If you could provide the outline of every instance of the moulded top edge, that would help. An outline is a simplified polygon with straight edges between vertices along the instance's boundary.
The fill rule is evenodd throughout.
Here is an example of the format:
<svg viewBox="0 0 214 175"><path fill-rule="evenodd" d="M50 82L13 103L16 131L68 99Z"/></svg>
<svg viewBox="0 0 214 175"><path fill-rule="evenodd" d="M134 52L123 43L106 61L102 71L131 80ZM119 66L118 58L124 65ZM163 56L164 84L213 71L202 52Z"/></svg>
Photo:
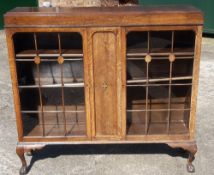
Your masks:
<svg viewBox="0 0 214 175"><path fill-rule="evenodd" d="M50 27L55 26L72 26L123 26L156 25L203 25L203 13L195 7L191 6L170 5L166 6L145 6L138 5L134 6L129 6L107 7L86 7L64 8L55 8L23 7L19 7L12 10L8 12L4 15L5 27L26 27L28 26L33 27L46 26Z"/></svg>
<svg viewBox="0 0 214 175"><path fill-rule="evenodd" d="M127 15L131 13L131 14L136 13L187 13L200 13L202 14L201 10L198 9L192 6L186 5L166 5L150 6L134 5L132 6L124 6L104 7L48 7L50 8L42 7L17 7L12 10L7 12L5 15L17 15L25 13L37 15L38 14L54 14L65 13L69 13L73 14L78 13L78 14L82 13L86 15L93 13L99 13L103 14L108 13L115 14L126 13Z"/></svg>

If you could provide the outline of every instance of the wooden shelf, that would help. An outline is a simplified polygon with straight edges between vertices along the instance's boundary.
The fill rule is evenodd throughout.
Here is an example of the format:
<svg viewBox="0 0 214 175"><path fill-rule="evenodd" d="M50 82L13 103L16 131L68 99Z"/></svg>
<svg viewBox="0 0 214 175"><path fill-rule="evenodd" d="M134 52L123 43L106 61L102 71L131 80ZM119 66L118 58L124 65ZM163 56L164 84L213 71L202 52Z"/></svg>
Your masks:
<svg viewBox="0 0 214 175"><path fill-rule="evenodd" d="M161 86L192 86L192 83L174 83L170 84L168 83L159 84L161 83L157 84L129 84L125 86L130 87L145 87L150 86L148 87Z"/></svg>
<svg viewBox="0 0 214 175"><path fill-rule="evenodd" d="M85 136L86 134L86 124L84 123L79 124L75 123L73 124L67 124L66 126L67 130L67 134L65 135L64 134L64 125L60 124L50 125L45 125L45 137L55 136L79 136ZM34 137L43 136L43 129L42 125L36 125L34 128L27 133L25 133L25 136L28 137Z"/></svg>
<svg viewBox="0 0 214 175"><path fill-rule="evenodd" d="M32 62L36 61L32 58L33 59L20 58L22 59L16 59L16 61L21 62ZM53 59L54 58L48 59L43 59L45 58L41 59L41 62L58 62L57 58ZM66 58L65 61L81 61L84 59L82 58Z"/></svg>
<svg viewBox="0 0 214 175"><path fill-rule="evenodd" d="M144 109L127 109L126 111L131 113L132 112L144 112L148 111L151 112L149 111L154 112L160 111L158 112L165 111L189 111L192 109L190 108L186 108L178 109L174 109L170 108L172 109L146 109L148 110Z"/></svg>
<svg viewBox="0 0 214 175"><path fill-rule="evenodd" d="M130 61L136 61L141 60L145 61L145 57L139 56L140 57L134 56L136 57L127 57L127 60ZM162 56L154 56L153 55L152 60L169 60L169 57L164 55ZM181 56L177 55L176 58L176 60L189 59L194 59L194 56Z"/></svg>
<svg viewBox="0 0 214 175"><path fill-rule="evenodd" d="M43 88L55 88L66 87L70 87L75 88L84 87L84 82L80 82L82 83L74 83L64 84L64 86L61 85L63 84L54 84L40 85L41 86L37 85L23 85L17 86L22 89L35 88L40 88L38 87Z"/></svg>
<svg viewBox="0 0 214 175"><path fill-rule="evenodd" d="M155 123L150 123L148 127L148 135L154 135L161 134L166 135L167 133L167 123L165 122L159 122ZM170 125L172 129L169 130L169 134L186 134L188 133L188 129L184 122L182 121L178 121L180 122L174 122L170 123ZM130 135L145 135L145 124L143 123L132 123L127 129L127 134Z"/></svg>
<svg viewBox="0 0 214 175"><path fill-rule="evenodd" d="M67 50L62 50L62 56L66 58L69 57L76 57L81 58L83 57L83 53L81 49L71 49ZM38 50L38 55L41 57L57 57L61 54L59 54L59 50ZM31 57L35 57L37 54L36 50L26 50L22 51L16 54L17 59L18 58L22 58L27 57L27 58Z"/></svg>
<svg viewBox="0 0 214 175"><path fill-rule="evenodd" d="M127 51L126 57L127 55L127 57L142 56L146 56L148 53L147 49L145 48L128 48ZM183 49L174 49L173 55L174 53L177 56L194 56L194 52L192 48L185 48ZM170 49L152 49L150 53L149 54L152 56L169 56L170 53L171 55L171 53Z"/></svg>
<svg viewBox="0 0 214 175"><path fill-rule="evenodd" d="M148 82L149 83L163 82L170 81L170 78L162 78L150 79L149 77ZM138 83L146 83L147 81L147 79L134 79L132 80L127 80L127 84ZM172 81L187 80L192 80L192 76L185 76L183 77L172 77L171 79Z"/></svg>
<svg viewBox="0 0 214 175"><path fill-rule="evenodd" d="M70 110L60 111L61 110L53 111L55 110L49 111L45 111L44 109L43 113L65 113L63 112L68 113L85 113L85 111L83 110L79 110L73 111L75 110L71 111ZM27 110L22 110L21 113L24 114L36 114L41 113L43 112L39 110L35 111L37 110L33 110L25 111Z"/></svg>

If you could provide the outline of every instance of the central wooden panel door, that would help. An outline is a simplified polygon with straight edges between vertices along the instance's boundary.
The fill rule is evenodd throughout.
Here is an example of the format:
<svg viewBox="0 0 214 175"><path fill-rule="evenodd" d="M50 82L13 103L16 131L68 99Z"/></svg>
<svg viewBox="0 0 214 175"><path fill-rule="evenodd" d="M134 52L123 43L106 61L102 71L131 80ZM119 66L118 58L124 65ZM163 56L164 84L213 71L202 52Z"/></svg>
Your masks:
<svg viewBox="0 0 214 175"><path fill-rule="evenodd" d="M102 29L91 29L90 36L91 55L93 68L93 76L94 112L92 124L92 137L95 139L109 138L110 139L119 139L121 136L121 120L119 107L120 101L120 77L119 68L120 64L119 55L119 32L117 28L108 28Z"/></svg>

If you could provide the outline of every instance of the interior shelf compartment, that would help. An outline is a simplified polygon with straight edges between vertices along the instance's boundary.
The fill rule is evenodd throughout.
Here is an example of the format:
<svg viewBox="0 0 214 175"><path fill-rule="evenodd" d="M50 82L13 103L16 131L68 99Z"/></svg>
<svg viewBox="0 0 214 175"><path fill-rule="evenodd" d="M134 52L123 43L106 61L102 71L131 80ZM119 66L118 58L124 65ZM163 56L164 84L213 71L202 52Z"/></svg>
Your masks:
<svg viewBox="0 0 214 175"><path fill-rule="evenodd" d="M67 130L66 134L65 135L64 129L64 125L45 125L45 132L44 136L47 137L57 137L55 136L64 137L81 137L86 136L86 124L71 124L66 126ZM32 129L25 137L43 137L43 129L42 125L38 125Z"/></svg>
<svg viewBox="0 0 214 175"><path fill-rule="evenodd" d="M170 68L169 70L170 62L167 60L152 60L148 67L148 78L151 79L165 78L169 78L170 74ZM146 80L147 74L147 66L145 61L133 61L127 60L127 80L131 80L142 79Z"/></svg>
<svg viewBox="0 0 214 175"><path fill-rule="evenodd" d="M193 61L195 60L191 59L175 59L175 60L172 64L172 77L185 76L192 76L193 72Z"/></svg>
<svg viewBox="0 0 214 175"><path fill-rule="evenodd" d="M31 88L29 89L19 89L19 93L21 108L21 110L32 111L38 111L38 106L39 108L40 104L39 88Z"/></svg>
<svg viewBox="0 0 214 175"><path fill-rule="evenodd" d="M39 79L37 78L40 78L40 83L41 85L52 84L58 84L62 82L66 84L77 82L83 82L83 65L82 61L78 62L74 62L66 61L62 64L62 68L61 65L60 66L58 62L41 62L40 66L39 64L40 77L37 76L36 71L35 69L34 74L34 79L36 84L39 84ZM62 70L63 77L61 76L61 72Z"/></svg>
<svg viewBox="0 0 214 175"><path fill-rule="evenodd" d="M146 86L131 87L127 87L127 110L152 110L167 109L165 110L172 109L189 109L190 107L191 101L190 103L191 96L191 92L192 86L190 85L171 85L173 86L165 85L162 85L158 86L152 86L144 87ZM146 102L147 104L147 109L146 106Z"/></svg>
<svg viewBox="0 0 214 175"><path fill-rule="evenodd" d="M192 30L181 30L179 31L175 31L174 34L174 52L182 52L184 50L188 49L192 51L193 52L194 52L195 46L195 32Z"/></svg>
<svg viewBox="0 0 214 175"><path fill-rule="evenodd" d="M16 56L16 64L18 76L18 83L21 88L34 87L40 86L42 87L53 85L53 87L57 87L61 84L64 84L68 87L83 86L83 53L82 38L80 34L76 32L38 32L34 33L28 32L30 33L16 33L13 37ZM65 59L62 65L59 64L57 58L57 57L61 55L66 58ZM38 56L36 55L43 57L39 60L42 61L37 65L34 61L33 57ZM80 84L73 84L75 83L82 83ZM22 42L22 45L18 44Z"/></svg>
<svg viewBox="0 0 214 175"><path fill-rule="evenodd" d="M155 53L168 52L168 54L171 50L172 44L172 31L150 31L149 34L149 39L148 37L149 43L149 52Z"/></svg>
<svg viewBox="0 0 214 175"><path fill-rule="evenodd" d="M127 60L127 74L126 76L127 80L143 79L147 78L146 77L146 63L145 61L137 60L133 61L131 60Z"/></svg>
<svg viewBox="0 0 214 175"><path fill-rule="evenodd" d="M21 110L24 111L53 111L63 111L63 105L65 110L66 111L72 111L77 110L76 108L80 109L81 106L81 111L84 110L84 103L85 105L84 96L84 87L80 88L76 88L64 87L62 88L44 88L38 89L40 88L22 89L20 91L20 96ZM32 102L31 98L35 100ZM40 93L41 95L41 100L40 97Z"/></svg>
<svg viewBox="0 0 214 175"><path fill-rule="evenodd" d="M152 60L149 64L148 70L149 74L148 75L150 79L156 78L160 78L167 77L167 79L170 75L170 64L169 60Z"/></svg>
<svg viewBox="0 0 214 175"><path fill-rule="evenodd" d="M137 52L138 53L145 53L143 54L147 53L148 43L148 32L144 31L140 32L142 31L138 31L134 32L129 32L127 35L127 40L126 45L127 43L126 49L127 49L126 53L127 51L127 56L135 56Z"/></svg>
<svg viewBox="0 0 214 175"><path fill-rule="evenodd" d="M173 109L190 109L191 107L191 96L192 86L190 85L173 85L171 88L171 103L170 107Z"/></svg>
<svg viewBox="0 0 214 175"><path fill-rule="evenodd" d="M169 126L169 130L168 127L168 122L167 118L168 114L168 110L164 110L166 111L149 111L147 112L148 122L148 128L146 131L146 111L136 112L127 112L127 135L154 135L181 134L188 134L188 120L190 112L189 110L181 110L175 111L177 110L170 111L171 115Z"/></svg>
<svg viewBox="0 0 214 175"><path fill-rule="evenodd" d="M63 88L41 88L41 91L43 99L43 109L44 111L53 110L61 110L63 107L63 103L64 105L65 111L69 111L75 108L76 107L80 107L84 106L85 102L84 101L84 88L69 88L65 87Z"/></svg>
<svg viewBox="0 0 214 175"><path fill-rule="evenodd" d="M164 84L157 86L147 86L127 87L127 111L126 109L127 117L127 135L143 135L176 134L188 134L188 125L189 115L191 108L191 90L192 86L184 83L189 83L189 80L182 80L182 85L164 85Z"/></svg>
<svg viewBox="0 0 214 175"><path fill-rule="evenodd" d="M148 65L148 82L159 82L173 80L192 79L193 67L193 59L174 59L176 60L171 63L170 62L168 57L167 59L152 59L150 63ZM126 74L127 79L127 83L143 83L147 82L147 64L144 59L133 59L131 60L127 59L127 76ZM170 71L170 64L171 64L172 64L172 68Z"/></svg>
<svg viewBox="0 0 214 175"><path fill-rule="evenodd" d="M126 88L127 104L127 110L133 110L137 109L146 110L146 87L128 87Z"/></svg>
<svg viewBox="0 0 214 175"><path fill-rule="evenodd" d="M44 112L44 121L45 125L53 125L57 124L60 125L64 125L65 122L63 116L64 118L63 113L55 112L57 113L51 112ZM70 112L66 112L65 114L66 124L70 125L75 124L85 124L86 120L85 122L85 112L80 112L82 113L76 112L77 113L73 112L72 113ZM42 124L42 115L43 114L39 113L39 122L41 126ZM79 107L78 106L77 110L81 110L83 108ZM75 108L74 106L73 108Z"/></svg>
<svg viewBox="0 0 214 175"><path fill-rule="evenodd" d="M18 77L18 82L20 86L24 86L33 85L37 86L40 84L41 86L46 85L52 85L57 86L57 84L62 84L62 80L64 84L76 86L79 85L76 83L80 83L79 86L83 86L83 72L84 74L83 67L83 61L79 60L80 61L72 61L66 60L61 66L56 60L54 61L43 61L38 65L37 65L33 62L28 62L30 61L24 62L16 62L17 71ZM61 73L62 70L62 75ZM39 81L40 78L40 83Z"/></svg>
<svg viewBox="0 0 214 175"><path fill-rule="evenodd" d="M186 30L184 31L133 31L128 33L127 36L127 57L142 56L144 56L148 54L148 53L152 56L167 56L171 53L173 52L176 56L192 56L194 55L195 35L194 31L190 31Z"/></svg>
<svg viewBox="0 0 214 175"><path fill-rule="evenodd" d="M63 113L61 113L55 112L57 113L44 112L43 117L44 115L44 123L43 125L42 115L41 113L37 114L28 113L22 114L23 121L24 125L24 136L27 137L41 137L45 136L46 137L57 136L66 137L64 136L71 137L86 136L86 127L85 114L83 113L65 113L65 117L66 121L65 122Z"/></svg>
<svg viewBox="0 0 214 175"><path fill-rule="evenodd" d="M30 33L24 32L26 33L17 33L13 36L15 51L16 57L34 57L38 54L40 55L38 56L50 57L59 56L59 53L63 54L64 57L83 57L82 37L79 33L75 32L40 32L33 33L29 32Z"/></svg>
<svg viewBox="0 0 214 175"><path fill-rule="evenodd" d="M24 125L25 131L25 136L31 136L29 137L36 136L82 136L86 135L86 116L85 111L84 92L84 88L79 89L65 88L62 92L62 88L41 88L42 100L42 105L40 104L41 102L33 103L32 106L29 106L29 103L26 103L24 107L23 103L22 104L22 117ZM24 97L31 98L30 94L24 96ZM25 100L21 102L30 102ZM61 95L63 91L63 96ZM37 94L37 99L39 96Z"/></svg>
<svg viewBox="0 0 214 175"><path fill-rule="evenodd" d="M127 61L127 76L126 74L127 82L128 84L133 83L147 83L145 82L151 83L169 81L170 79L173 81L180 80L187 80L192 79L193 64L193 60L177 60L172 63L172 65L171 78L170 77L170 62L167 60L154 60L149 64L148 69L148 80L147 79L147 69L145 61L141 61L137 60L139 61Z"/></svg>
<svg viewBox="0 0 214 175"><path fill-rule="evenodd" d="M85 94L84 89L85 91L84 87L80 88L69 88L65 87L64 90L64 101L65 109L66 111L75 110L73 109L78 110L75 108L78 108L80 110L85 110Z"/></svg>
<svg viewBox="0 0 214 175"><path fill-rule="evenodd" d="M150 110L157 109L168 109L169 107L168 102L169 104L169 86L164 86L165 85L161 86L149 86L148 89L148 98L147 102L148 106L147 110L150 109Z"/></svg>

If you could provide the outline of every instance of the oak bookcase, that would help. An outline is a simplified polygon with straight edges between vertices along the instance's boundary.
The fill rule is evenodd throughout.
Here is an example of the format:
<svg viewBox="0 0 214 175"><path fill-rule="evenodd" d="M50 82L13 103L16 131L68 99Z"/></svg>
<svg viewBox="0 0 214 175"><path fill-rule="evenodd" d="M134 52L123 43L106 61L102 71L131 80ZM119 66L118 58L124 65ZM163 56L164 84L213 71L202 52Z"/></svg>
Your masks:
<svg viewBox="0 0 214 175"><path fill-rule="evenodd" d="M12 80L18 135L18 142L16 151L22 162L20 174L27 174L27 165L24 154L51 144L85 144L122 143L165 143L174 148L182 148L189 152L187 167L188 172L194 172L193 160L197 149L195 138L196 103L197 95L200 55L203 21L203 16L201 12L193 7L189 6L129 6L125 7L56 8L17 8L5 14L5 27L7 38L10 68Z"/></svg>

